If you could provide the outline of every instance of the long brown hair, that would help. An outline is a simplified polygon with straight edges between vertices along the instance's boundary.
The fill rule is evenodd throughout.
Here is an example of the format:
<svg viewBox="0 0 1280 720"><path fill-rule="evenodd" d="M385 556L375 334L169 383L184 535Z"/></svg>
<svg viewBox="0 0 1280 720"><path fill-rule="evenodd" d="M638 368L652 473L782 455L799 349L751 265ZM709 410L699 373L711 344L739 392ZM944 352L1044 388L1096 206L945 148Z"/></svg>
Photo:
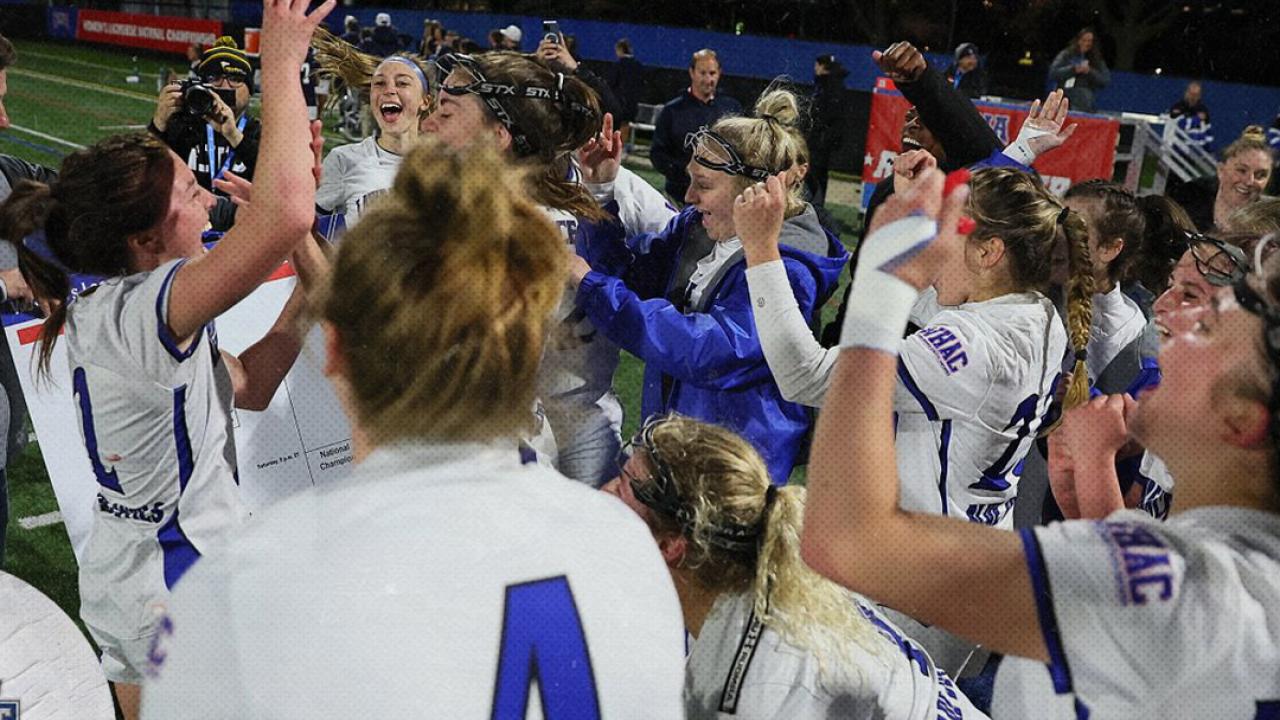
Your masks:
<svg viewBox="0 0 1280 720"><path fill-rule="evenodd" d="M1092 316L1092 300L1095 290L1088 239L1088 229L1082 215L1067 209L1046 190L1037 177L1013 168L990 168L974 172L967 214L977 222L977 228L970 236L971 241L1000 237L1009 257L1010 277L1019 290L1044 290L1050 280L1052 247L1063 237L1068 249L1070 274L1066 287L1068 337L1076 358L1071 382L1064 400L1065 407L1070 409L1088 400L1089 382L1084 355L1088 346Z"/></svg>
<svg viewBox="0 0 1280 720"><path fill-rule="evenodd" d="M1132 259L1139 253L1145 231L1146 220L1134 194L1122 185L1101 179L1092 179L1075 184L1066 192L1064 199L1080 199L1094 201L1085 215L1086 223L1096 234L1099 247L1108 246L1118 239L1124 241L1118 256L1107 266L1107 277L1113 282L1119 282Z"/></svg>
<svg viewBox="0 0 1280 720"><path fill-rule="evenodd" d="M38 356L40 373L47 376L53 347L66 322L71 273L110 277L130 275L128 239L156 227L168 214L173 182L175 157L165 144L150 134L114 135L65 157L57 180L48 185L32 181L20 181L0 209L0 236L17 246L20 271L37 299L47 302L50 311L41 330ZM23 240L41 230L50 257L44 257L29 249Z"/></svg>

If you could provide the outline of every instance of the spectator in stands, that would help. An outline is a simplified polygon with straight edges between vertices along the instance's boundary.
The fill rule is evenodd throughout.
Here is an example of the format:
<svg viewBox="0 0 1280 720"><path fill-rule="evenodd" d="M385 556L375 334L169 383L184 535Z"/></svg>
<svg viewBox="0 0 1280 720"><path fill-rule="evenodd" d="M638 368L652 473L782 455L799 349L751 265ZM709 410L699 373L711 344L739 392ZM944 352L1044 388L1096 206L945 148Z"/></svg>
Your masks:
<svg viewBox="0 0 1280 720"><path fill-rule="evenodd" d="M687 167L692 156L692 149L686 146L686 138L704 126L709 127L723 116L741 114L742 108L739 102L731 97L716 94L721 75L721 65L714 50L703 49L693 53L689 68L690 86L680 95L665 104L656 119L654 138L650 155L653 165L666 177L665 190L674 201L683 202L690 183Z"/></svg>
<svg viewBox="0 0 1280 720"><path fill-rule="evenodd" d="M1058 89L1063 89L1072 109L1091 113L1096 107L1094 93L1110 83L1110 73L1097 43L1093 29L1086 27L1078 32L1071 42L1057 54L1050 67L1049 74Z"/></svg>
<svg viewBox="0 0 1280 720"><path fill-rule="evenodd" d="M1199 178L1170 191L1170 195L1184 207L1200 232L1207 232L1216 227L1221 228L1233 212L1259 199L1267 185L1273 169L1274 153L1266 140L1264 128L1253 125L1246 128L1243 134L1223 151L1223 160L1219 165L1216 175Z"/></svg>
<svg viewBox="0 0 1280 720"><path fill-rule="evenodd" d="M502 49L514 51L518 52L521 51L521 46L523 34L521 29L517 26L513 24L501 30L500 33L503 39Z"/></svg>
<svg viewBox="0 0 1280 720"><path fill-rule="evenodd" d="M393 24L389 13L382 12L377 14L375 18L375 24L370 39L361 47L362 51L380 58L389 56L399 51L403 48L397 28Z"/></svg>
<svg viewBox="0 0 1280 720"><path fill-rule="evenodd" d="M963 95L971 99L987 94L988 82L986 71L980 62L979 50L975 43L967 42L956 47L954 54L954 62L946 71L947 80Z"/></svg>
<svg viewBox="0 0 1280 720"><path fill-rule="evenodd" d="M489 46L488 48L490 51L503 50L503 38L501 30L497 29L494 29L488 32L488 40Z"/></svg>
<svg viewBox="0 0 1280 720"><path fill-rule="evenodd" d="M15 366L10 352L0 352L0 569L4 567L5 541L8 511L6 469L8 462L20 455L26 444L26 426L27 408ZM58 175L54 170L30 163L13 156L0 154L0 203L8 198L14 186L23 180L33 180L47 184L53 182ZM32 300L32 292L18 270L17 251L13 244L6 241L0 241L0 302ZM16 62L17 56L13 46L5 37L0 36L0 129L8 128L9 121L3 102L7 91L7 69Z"/></svg>
<svg viewBox="0 0 1280 720"><path fill-rule="evenodd" d="M200 63L203 50L198 43L191 43L186 50L186 60L187 58L190 77L197 77L197 68Z"/></svg>
<svg viewBox="0 0 1280 720"><path fill-rule="evenodd" d="M1210 111L1203 101L1203 92L1201 83L1197 81L1190 81L1187 86L1183 97L1175 103L1168 112L1171 117L1176 118L1187 116L1197 116L1201 122L1207 124L1210 120Z"/></svg>
<svg viewBox="0 0 1280 720"><path fill-rule="evenodd" d="M645 89L644 66L635 58L633 49L628 39L624 38L618 40L615 45L616 62L607 69L605 78L618 104L615 122L621 133L624 144L629 146L631 130L630 124L635 120L639 103L643 98Z"/></svg>
<svg viewBox="0 0 1280 720"><path fill-rule="evenodd" d="M620 111L619 103L607 82L580 62L575 53L576 43L574 36L561 34L557 42L545 37L539 44L536 54L550 65L553 70L570 75L575 75L594 90L599 97L602 113L610 113L616 116Z"/></svg>
<svg viewBox="0 0 1280 720"><path fill-rule="evenodd" d="M149 130L164 141L194 172L200 187L226 197L213 183L230 172L252 182L257 161L261 122L247 113L252 87L253 68L248 57L231 38L223 36L203 54L197 73L204 84L213 90L210 111L203 116L194 115L185 100L182 88L176 84L166 85L160 92ZM210 216L215 230L227 230L234 221L234 205L225 200L218 205ZM214 154L210 159L210 144Z"/></svg>
<svg viewBox="0 0 1280 720"><path fill-rule="evenodd" d="M847 124L844 81L849 73L834 55L826 54L817 57L814 65L815 89L810 108L811 123L807 139L810 152L810 171L805 177L805 183L810 195L810 202L817 208L824 207L831 158L844 142L844 131Z"/></svg>
<svg viewBox="0 0 1280 720"><path fill-rule="evenodd" d="M417 54L423 58L427 58L432 56L444 36L444 27L439 21L431 19L424 20L422 37L418 45Z"/></svg>
<svg viewBox="0 0 1280 720"><path fill-rule="evenodd" d="M351 15L347 15L344 20L344 31L341 37L345 41L355 47L360 47L362 43L362 35L360 23L356 17Z"/></svg>

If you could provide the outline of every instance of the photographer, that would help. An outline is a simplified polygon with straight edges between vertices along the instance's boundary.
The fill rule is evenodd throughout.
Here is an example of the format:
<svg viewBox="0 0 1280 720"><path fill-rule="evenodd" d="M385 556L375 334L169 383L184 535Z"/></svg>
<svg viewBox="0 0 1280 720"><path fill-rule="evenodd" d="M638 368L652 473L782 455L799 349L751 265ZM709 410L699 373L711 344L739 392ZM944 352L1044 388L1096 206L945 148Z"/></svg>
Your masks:
<svg viewBox="0 0 1280 720"><path fill-rule="evenodd" d="M233 39L223 36L204 52L196 69L199 80L167 85L160 92L150 131L164 141L193 171L200 185L221 197L211 214L214 230L227 230L234 219L234 207L213 184L213 180L222 177L229 171L252 181L257 158L261 123L246 114L251 94L252 65L244 52L237 47Z"/></svg>

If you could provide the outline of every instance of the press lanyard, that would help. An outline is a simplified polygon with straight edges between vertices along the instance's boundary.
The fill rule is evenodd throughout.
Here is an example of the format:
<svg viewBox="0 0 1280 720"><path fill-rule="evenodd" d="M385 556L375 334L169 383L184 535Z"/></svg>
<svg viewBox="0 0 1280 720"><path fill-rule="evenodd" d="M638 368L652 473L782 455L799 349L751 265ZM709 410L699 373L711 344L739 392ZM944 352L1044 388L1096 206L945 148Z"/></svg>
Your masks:
<svg viewBox="0 0 1280 720"><path fill-rule="evenodd" d="M209 169L211 180L211 189L212 187L212 181L220 179L230 167L233 161L235 154L235 148L230 148L220 169L214 174L214 168L216 147L214 137L214 132L212 126L206 124L207 138L207 147L209 162ZM237 125L237 129L242 135L246 125L248 117L247 114L241 117Z"/></svg>

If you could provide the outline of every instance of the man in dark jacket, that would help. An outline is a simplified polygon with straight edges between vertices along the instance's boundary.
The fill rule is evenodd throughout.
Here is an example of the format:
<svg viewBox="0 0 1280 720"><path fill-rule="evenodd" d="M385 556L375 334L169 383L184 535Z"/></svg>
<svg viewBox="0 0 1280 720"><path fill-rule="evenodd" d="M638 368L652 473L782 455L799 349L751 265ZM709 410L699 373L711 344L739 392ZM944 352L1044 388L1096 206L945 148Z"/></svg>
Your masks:
<svg viewBox="0 0 1280 720"><path fill-rule="evenodd" d="M985 69L981 66L978 47L974 43L966 42L958 46L955 50L953 63L946 71L947 80L964 96L971 99L987 94L988 82Z"/></svg>
<svg viewBox="0 0 1280 720"><path fill-rule="evenodd" d="M741 114L742 108L738 101L730 97L716 94L721 74L721 67L715 51L703 48L693 54L689 68L690 86L679 96L665 104L656 119L654 137L650 155L653 166L666 177L665 190L674 201L682 203L689 186L687 167L692 152L684 146L686 137L704 126L711 127L721 116Z"/></svg>
<svg viewBox="0 0 1280 720"><path fill-rule="evenodd" d="M639 102L644 97L644 67L635 57L630 41L624 38L615 43L615 54L618 61L608 68L605 79L618 102L619 112L614 125L622 131L624 144L629 142L630 123L634 122Z"/></svg>
<svg viewBox="0 0 1280 720"><path fill-rule="evenodd" d="M166 85L161 91L149 130L163 140L193 171L200 185L222 197L226 197L214 187L212 180L223 177L228 170L252 182L254 174L261 132L261 122L247 114L252 88L252 66L247 56L230 37L221 37L203 55L197 71L202 83L214 93L208 114L199 117L189 111L182 88L177 84ZM215 230L227 230L234 219L234 206L226 202L212 215Z"/></svg>
<svg viewBox="0 0 1280 720"><path fill-rule="evenodd" d="M393 26L389 13L378 13L375 17L375 25L369 40L364 43L361 48L363 52L379 57L386 57L402 50L403 48L398 30Z"/></svg>
<svg viewBox="0 0 1280 720"><path fill-rule="evenodd" d="M844 142L847 123L844 80L849 74L833 55L820 55L815 62L815 89L810 109L811 125L807 140L810 153L810 171L805 177L805 183L810 195L810 201L816 208L824 205L831 159Z"/></svg>

